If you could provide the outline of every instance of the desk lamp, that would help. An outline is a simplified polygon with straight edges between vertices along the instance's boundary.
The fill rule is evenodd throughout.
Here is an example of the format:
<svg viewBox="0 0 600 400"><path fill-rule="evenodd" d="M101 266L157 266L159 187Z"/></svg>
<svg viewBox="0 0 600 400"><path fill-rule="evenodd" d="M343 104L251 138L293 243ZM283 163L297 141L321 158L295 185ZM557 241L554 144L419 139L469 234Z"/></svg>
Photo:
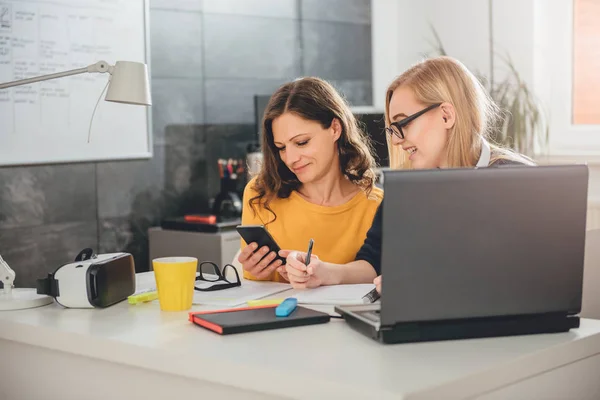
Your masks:
<svg viewBox="0 0 600 400"><path fill-rule="evenodd" d="M105 61L100 61L87 67L51 74L4 83L0 83L0 90L16 86L22 85L69 76L86 73L104 73L108 72L111 75L107 84L108 89L105 100L119 103L151 106L151 99L147 69L146 65L138 62L124 61L117 61L113 67ZM92 120L94 115L99 102L99 100L92 114ZM90 122L90 131L88 135L88 143L91 132L91 120ZM105 88L100 96L104 93Z"/></svg>
<svg viewBox="0 0 600 400"><path fill-rule="evenodd" d="M0 90L21 85L86 73L104 73L108 72L110 76L106 86L100 96L108 88L105 99L107 101L129 104L151 106L151 99L147 69L146 65L142 63L126 61L117 61L113 67L105 61L100 61L87 67L10 82L0 84ZM16 274L0 256L0 279L3 283L4 288L0 293L0 310L11 310L37 307L49 304L53 301L51 297L37 294L36 289L28 288L13 288L13 284ZM92 119L96 109L94 108Z"/></svg>
<svg viewBox="0 0 600 400"><path fill-rule="evenodd" d="M53 301L52 297L44 295L38 295L36 289L26 288L13 288L14 279L16 274L0 256L0 280L3 284L3 289L0 293L0 311L7 310L13 310L30 308L42 306L49 304Z"/></svg>
<svg viewBox="0 0 600 400"><path fill-rule="evenodd" d="M104 73L108 72L111 76L109 79L107 94L105 100L120 103L151 106L151 101L147 69L146 65L142 63L126 61L117 61L115 66L111 66L105 61L100 61L87 67L52 74L4 83L0 83L0 90L7 88L74 75L86 73Z"/></svg>

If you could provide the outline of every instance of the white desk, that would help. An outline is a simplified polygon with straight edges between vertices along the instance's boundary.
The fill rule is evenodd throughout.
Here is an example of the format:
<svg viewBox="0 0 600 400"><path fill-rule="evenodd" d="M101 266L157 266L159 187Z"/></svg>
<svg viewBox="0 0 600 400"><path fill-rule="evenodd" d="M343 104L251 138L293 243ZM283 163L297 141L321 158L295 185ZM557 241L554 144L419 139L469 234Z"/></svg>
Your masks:
<svg viewBox="0 0 600 400"><path fill-rule="evenodd" d="M328 324L225 336L220 336L187 322L187 312L169 313L160 311L157 302L131 306L123 302L106 309L86 310L64 309L54 304L37 309L0 312L0 400L23 399L160 399L269 398L420 399L473 398L490 400L505 399L599 399L600 392L600 320L582 320L582 327L569 333L395 345L381 345L354 331L341 320L335 318Z"/></svg>

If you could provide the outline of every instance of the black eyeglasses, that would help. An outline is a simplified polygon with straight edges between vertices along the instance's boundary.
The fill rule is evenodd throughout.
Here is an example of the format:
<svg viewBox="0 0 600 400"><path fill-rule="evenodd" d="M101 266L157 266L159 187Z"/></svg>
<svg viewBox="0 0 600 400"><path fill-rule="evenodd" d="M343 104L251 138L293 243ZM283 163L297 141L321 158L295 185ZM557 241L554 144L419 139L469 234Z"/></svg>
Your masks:
<svg viewBox="0 0 600 400"><path fill-rule="evenodd" d="M443 103L436 103L424 109L405 118L400 121L391 123L390 126L385 128L386 132L391 136L393 134L397 136L398 138L403 139L405 138L402 128L412 121L428 111L440 106Z"/></svg>
<svg viewBox="0 0 600 400"><path fill-rule="evenodd" d="M234 287L241 286L241 281L237 270L232 264L226 264L221 271L215 263L208 261L200 263L199 268L199 276L196 277L196 281L201 281L201 284L196 283L195 290L202 291L216 291ZM229 270L233 270L235 277L235 281L231 281L227 277Z"/></svg>

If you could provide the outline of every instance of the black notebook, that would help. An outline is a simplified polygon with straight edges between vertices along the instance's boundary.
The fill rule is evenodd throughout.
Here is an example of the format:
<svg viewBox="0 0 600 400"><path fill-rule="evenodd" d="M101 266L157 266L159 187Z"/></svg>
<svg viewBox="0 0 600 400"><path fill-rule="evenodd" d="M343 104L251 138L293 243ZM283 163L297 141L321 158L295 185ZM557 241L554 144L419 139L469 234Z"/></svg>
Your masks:
<svg viewBox="0 0 600 400"><path fill-rule="evenodd" d="M229 334L274 329L285 328L297 326L318 324L329 322L330 318L329 314L301 307L297 307L288 317L277 317L275 314L275 305L268 306L252 307L211 311L193 312L189 313L189 320L195 324L220 334Z"/></svg>

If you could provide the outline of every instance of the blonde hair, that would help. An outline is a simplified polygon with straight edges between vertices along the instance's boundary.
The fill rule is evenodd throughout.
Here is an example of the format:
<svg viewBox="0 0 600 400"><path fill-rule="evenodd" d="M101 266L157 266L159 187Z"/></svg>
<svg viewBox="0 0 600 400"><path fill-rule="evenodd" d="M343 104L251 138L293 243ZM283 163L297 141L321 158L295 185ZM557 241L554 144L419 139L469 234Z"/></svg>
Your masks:
<svg viewBox="0 0 600 400"><path fill-rule="evenodd" d="M398 77L389 86L386 93L385 120L386 126L390 126L391 121L389 111L390 102L395 90L402 86L409 87L413 92L417 100L427 106L437 103L447 102L453 105L456 113L455 124L450 130L446 147L448 167L467 167L475 165L481 153L482 141L489 138L497 119L502 117L500 111L478 79L459 61L450 57L444 56L425 60L413 66ZM490 143L491 151L491 164L501 160L507 160L530 165L534 164L530 159L494 143ZM392 146L391 137L387 135L387 140L390 163L390 167L398 169L411 168L410 163L404 151L398 146Z"/></svg>

